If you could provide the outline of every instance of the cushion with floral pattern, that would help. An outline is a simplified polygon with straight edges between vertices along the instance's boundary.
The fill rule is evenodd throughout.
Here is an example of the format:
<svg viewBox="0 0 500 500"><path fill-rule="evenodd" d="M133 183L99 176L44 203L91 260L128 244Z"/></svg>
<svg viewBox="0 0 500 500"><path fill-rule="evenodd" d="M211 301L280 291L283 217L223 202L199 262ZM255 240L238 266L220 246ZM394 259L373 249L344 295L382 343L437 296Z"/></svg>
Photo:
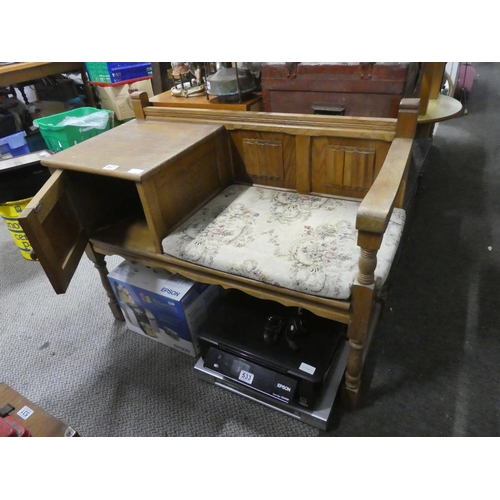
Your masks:
<svg viewBox="0 0 500 500"><path fill-rule="evenodd" d="M162 245L166 254L213 269L313 295L337 299L348 299L357 274L360 251L357 241L356 216L360 202L287 192L264 187L231 185L163 240ZM381 286L386 280L400 240L405 221L405 210L394 208L377 257L376 286Z"/></svg>

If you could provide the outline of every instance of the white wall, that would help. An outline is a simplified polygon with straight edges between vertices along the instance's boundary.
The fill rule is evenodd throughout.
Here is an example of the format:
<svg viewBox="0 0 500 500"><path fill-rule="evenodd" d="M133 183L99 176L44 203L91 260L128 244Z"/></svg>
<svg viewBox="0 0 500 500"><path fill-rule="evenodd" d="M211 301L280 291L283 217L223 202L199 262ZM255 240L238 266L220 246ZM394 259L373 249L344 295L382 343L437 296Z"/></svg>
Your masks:
<svg viewBox="0 0 500 500"><path fill-rule="evenodd" d="M34 88L33 88L29 86L24 87L24 91L30 103L35 102L37 98ZM24 99L19 91L16 87L15 91L16 89L17 98L23 103L24 103Z"/></svg>
<svg viewBox="0 0 500 500"><path fill-rule="evenodd" d="M454 87L455 89L456 87L457 80L458 78L458 74L461 62L447 62L445 67L445 71L449 74Z"/></svg>

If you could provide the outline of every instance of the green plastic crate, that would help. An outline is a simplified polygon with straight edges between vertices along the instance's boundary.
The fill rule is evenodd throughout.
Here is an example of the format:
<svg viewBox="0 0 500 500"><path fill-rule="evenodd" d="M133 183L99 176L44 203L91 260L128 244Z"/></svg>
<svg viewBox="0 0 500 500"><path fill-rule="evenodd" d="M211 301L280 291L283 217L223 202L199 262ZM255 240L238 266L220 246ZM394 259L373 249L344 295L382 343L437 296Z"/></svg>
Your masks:
<svg viewBox="0 0 500 500"><path fill-rule="evenodd" d="M33 120L34 124L38 125L41 134L47 145L50 150L57 152L70 147L108 130L113 126L114 113L109 110L102 110L91 107L81 107L72 110ZM76 118L80 118L101 111L108 112L108 122L106 128L102 129L69 125L60 125L64 118L70 116Z"/></svg>
<svg viewBox="0 0 500 500"><path fill-rule="evenodd" d="M86 62L86 67L89 78L90 81L99 82L112 83L112 82L107 62Z"/></svg>
<svg viewBox="0 0 500 500"><path fill-rule="evenodd" d="M131 80L152 77L152 66L150 62L86 62L85 64L89 79L92 82L106 83L111 84Z"/></svg>

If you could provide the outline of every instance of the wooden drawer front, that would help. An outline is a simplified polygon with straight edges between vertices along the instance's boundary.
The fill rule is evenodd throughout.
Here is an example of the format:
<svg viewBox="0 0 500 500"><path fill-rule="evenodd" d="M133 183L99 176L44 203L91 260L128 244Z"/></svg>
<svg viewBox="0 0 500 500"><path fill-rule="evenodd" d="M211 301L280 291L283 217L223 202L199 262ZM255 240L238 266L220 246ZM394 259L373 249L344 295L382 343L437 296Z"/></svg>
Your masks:
<svg viewBox="0 0 500 500"><path fill-rule="evenodd" d="M272 112L278 112L312 114L343 114L347 116L362 116L392 118L396 118L402 94L381 94L325 92L285 91L274 90L269 92L265 103L265 111ZM343 113L336 113L326 108L340 108Z"/></svg>

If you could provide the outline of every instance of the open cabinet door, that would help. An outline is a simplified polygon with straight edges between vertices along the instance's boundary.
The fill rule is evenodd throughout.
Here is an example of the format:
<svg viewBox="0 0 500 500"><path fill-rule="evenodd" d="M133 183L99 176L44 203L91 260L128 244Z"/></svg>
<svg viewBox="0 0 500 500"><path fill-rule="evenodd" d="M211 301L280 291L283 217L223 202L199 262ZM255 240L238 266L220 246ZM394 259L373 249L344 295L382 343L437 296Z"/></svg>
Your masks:
<svg viewBox="0 0 500 500"><path fill-rule="evenodd" d="M88 241L88 236L70 196L68 173L62 170L57 170L25 208L18 219L29 240L34 252L48 277L56 293L60 294L65 292L82 256Z"/></svg>

